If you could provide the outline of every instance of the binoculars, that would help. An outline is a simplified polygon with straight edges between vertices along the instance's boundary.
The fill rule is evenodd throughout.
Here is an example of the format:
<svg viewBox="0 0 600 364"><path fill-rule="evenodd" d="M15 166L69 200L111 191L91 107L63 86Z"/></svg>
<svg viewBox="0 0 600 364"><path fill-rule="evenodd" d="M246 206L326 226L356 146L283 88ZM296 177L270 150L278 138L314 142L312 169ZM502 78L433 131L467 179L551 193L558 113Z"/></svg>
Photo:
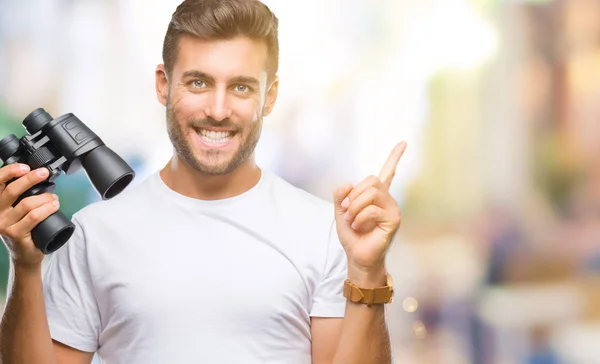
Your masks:
<svg viewBox="0 0 600 364"><path fill-rule="evenodd" d="M32 112L24 119L22 125L28 133L20 139L12 133L0 140L0 164L3 166L15 163L23 163L29 165L32 170L44 167L49 170L49 177L44 181L32 187L22 194L13 205L14 208L22 199L32 196L54 191L56 186L54 182L62 173L72 174L83 168L92 184L103 200L107 200L119 194L133 181L135 174L133 170L122 158L109 148L104 143L96 134L72 113L67 114L54 118L41 107ZM71 237L75 229L74 224L58 210L36 226L31 232L33 243L45 254L49 254L61 248ZM12 183L14 179L6 183Z"/></svg>

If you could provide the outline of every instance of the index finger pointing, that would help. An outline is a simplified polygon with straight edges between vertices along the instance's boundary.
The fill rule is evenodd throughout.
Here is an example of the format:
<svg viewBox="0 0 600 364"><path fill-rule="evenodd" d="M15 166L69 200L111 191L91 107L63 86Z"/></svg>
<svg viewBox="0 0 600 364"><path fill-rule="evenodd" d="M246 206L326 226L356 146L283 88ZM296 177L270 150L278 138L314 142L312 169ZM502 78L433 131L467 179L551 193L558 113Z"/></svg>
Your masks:
<svg viewBox="0 0 600 364"><path fill-rule="evenodd" d="M401 142L394 147L383 167L379 175L379 178L386 187L389 188L394 177L396 170L397 165L405 150L407 146L407 142Z"/></svg>

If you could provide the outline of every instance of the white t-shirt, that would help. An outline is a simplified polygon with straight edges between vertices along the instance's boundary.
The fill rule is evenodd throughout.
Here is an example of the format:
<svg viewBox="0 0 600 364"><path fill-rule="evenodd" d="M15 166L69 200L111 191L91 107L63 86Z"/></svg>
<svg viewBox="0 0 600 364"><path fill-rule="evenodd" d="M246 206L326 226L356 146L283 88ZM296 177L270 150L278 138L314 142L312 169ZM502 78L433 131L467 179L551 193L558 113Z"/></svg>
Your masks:
<svg viewBox="0 0 600 364"><path fill-rule="evenodd" d="M244 194L223 200L207 201L185 197L168 188L157 173L111 200L91 204L72 217L77 229L70 241L52 256L44 276L44 293L51 336L56 340L83 351L96 352L104 364L182 364L186 363L237 364L311 364L310 317L344 317L345 301L342 294L343 282L347 275L346 256L335 231L333 205L289 184L279 177L263 171L260 182Z"/></svg>

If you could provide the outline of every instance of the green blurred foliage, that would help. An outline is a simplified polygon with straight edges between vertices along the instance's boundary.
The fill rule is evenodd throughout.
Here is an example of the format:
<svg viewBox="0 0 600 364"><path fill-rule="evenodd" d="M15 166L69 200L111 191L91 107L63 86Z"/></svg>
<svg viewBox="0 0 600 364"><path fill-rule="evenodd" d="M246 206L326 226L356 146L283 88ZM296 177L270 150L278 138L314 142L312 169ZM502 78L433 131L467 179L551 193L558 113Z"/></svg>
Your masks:
<svg viewBox="0 0 600 364"><path fill-rule="evenodd" d="M564 216L568 214L568 202L571 194L583 177L584 169L580 163L574 150L566 138L556 131L551 132L547 132L539 137L534 146L534 160L532 164L534 167L534 177L537 187L543 192L545 196L552 204L559 215Z"/></svg>

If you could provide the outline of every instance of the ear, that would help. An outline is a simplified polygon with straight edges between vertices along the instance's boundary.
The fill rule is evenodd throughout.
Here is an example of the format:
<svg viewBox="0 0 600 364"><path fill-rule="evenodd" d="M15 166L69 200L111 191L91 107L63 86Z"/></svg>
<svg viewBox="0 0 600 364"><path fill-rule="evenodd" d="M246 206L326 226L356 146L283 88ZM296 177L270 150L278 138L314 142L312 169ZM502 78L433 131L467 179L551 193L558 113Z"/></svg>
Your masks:
<svg viewBox="0 0 600 364"><path fill-rule="evenodd" d="M267 92L265 103L263 110L263 116L268 116L272 111L274 107L275 103L277 99L278 93L279 78L276 76L274 81L272 83Z"/></svg>
<svg viewBox="0 0 600 364"><path fill-rule="evenodd" d="M169 84L165 68L163 64L159 64L156 69L155 74L156 79L155 82L156 91L158 100L163 106L167 106Z"/></svg>

